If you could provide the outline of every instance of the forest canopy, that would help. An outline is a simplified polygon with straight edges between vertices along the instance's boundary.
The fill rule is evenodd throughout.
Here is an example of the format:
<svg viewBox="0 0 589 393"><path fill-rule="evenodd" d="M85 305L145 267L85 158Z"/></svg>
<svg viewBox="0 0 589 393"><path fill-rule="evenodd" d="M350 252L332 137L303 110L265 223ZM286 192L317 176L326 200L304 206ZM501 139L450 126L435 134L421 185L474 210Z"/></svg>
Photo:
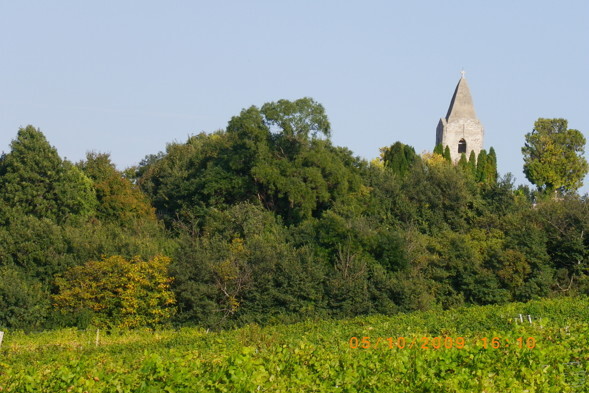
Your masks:
<svg viewBox="0 0 589 393"><path fill-rule="evenodd" d="M164 151L149 155L135 167L118 171L108 154L92 152L76 164L61 158L39 129L29 126L20 129L0 163L0 327L36 330L67 326L127 327L172 325L195 325L218 329L249 323L292 322L311 318L342 317L376 313L391 314L415 310L444 309L469 304L493 304L589 293L589 208L587 197L576 194L580 179L565 180L561 163L539 158L545 125L564 135L549 141L554 146L564 139L579 158L574 175L587 173L583 139L559 119L539 119L524 148L527 172L539 189L514 185L511 174L497 174L497 156L493 147L451 163L443 146L436 146L432 153L418 155L412 147L397 141L381 149L381 157L371 162L355 157L348 148L335 146L330 139L332 130L324 107L309 97L293 101L281 100L247 108L231 118L224 130L190 136L185 142L168 144Z"/></svg>

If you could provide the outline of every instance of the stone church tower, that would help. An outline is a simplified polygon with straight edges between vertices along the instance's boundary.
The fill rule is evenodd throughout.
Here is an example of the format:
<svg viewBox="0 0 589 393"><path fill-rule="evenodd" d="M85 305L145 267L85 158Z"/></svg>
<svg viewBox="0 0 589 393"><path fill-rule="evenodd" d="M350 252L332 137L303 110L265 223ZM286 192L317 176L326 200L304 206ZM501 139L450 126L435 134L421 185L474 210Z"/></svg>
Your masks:
<svg viewBox="0 0 589 393"><path fill-rule="evenodd" d="M458 83L451 101L446 117L440 119L436 132L436 145L449 146L451 157L453 162L457 162L461 157L461 153L465 153L467 160L473 150L477 156L483 148L483 142L484 132L483 127L476 115L470 91L463 71L462 76Z"/></svg>

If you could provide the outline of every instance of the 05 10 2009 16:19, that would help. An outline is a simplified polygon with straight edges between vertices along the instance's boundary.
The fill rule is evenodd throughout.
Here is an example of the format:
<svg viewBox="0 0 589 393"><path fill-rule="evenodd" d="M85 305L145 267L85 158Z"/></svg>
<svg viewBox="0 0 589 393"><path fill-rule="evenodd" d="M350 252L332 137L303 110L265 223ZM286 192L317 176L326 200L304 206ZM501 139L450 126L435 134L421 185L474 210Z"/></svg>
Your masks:
<svg viewBox="0 0 589 393"><path fill-rule="evenodd" d="M385 338L381 337L369 337L371 336L357 337L354 336L349 339L348 344L351 349L376 349L380 348L387 349L411 349L413 348L426 350L431 349L464 349L467 345L467 340L463 337L420 337L408 338L402 336ZM525 338L521 337L514 339L494 337L490 338L482 337L473 340L473 345L481 346L485 349L494 349L514 347L532 349L536 348L536 341L534 337Z"/></svg>
<svg viewBox="0 0 589 393"><path fill-rule="evenodd" d="M356 337L351 337L349 340L349 347L352 349L376 349L380 347L383 348L396 349L408 349L415 348L427 350L428 349L440 349L442 348L449 349L453 348L462 349L466 346L466 341L464 337L421 337L407 338L402 336L398 337L390 337L386 338L380 337L373 337L365 336L360 338Z"/></svg>

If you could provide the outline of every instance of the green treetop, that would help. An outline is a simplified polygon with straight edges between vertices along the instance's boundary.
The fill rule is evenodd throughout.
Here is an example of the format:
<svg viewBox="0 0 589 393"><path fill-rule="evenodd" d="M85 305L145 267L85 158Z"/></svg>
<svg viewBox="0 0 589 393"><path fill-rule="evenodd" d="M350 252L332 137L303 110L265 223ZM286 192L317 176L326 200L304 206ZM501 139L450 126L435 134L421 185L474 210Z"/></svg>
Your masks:
<svg viewBox="0 0 589 393"><path fill-rule="evenodd" d="M403 176L407 173L418 158L413 147L404 144L400 142L395 142L392 146L381 149L382 153L382 158L386 167L391 168L393 172Z"/></svg>
<svg viewBox="0 0 589 393"><path fill-rule="evenodd" d="M564 119L550 119L540 118L535 122L533 131L525 135L525 144L522 150L524 161L524 172L528 180L544 191L558 191L562 192L575 191L583 185L582 181L588 170L588 163L583 156L586 139L580 131L568 128L568 122Z"/></svg>
<svg viewBox="0 0 589 393"><path fill-rule="evenodd" d="M86 161L79 162L78 167L94 182L94 187L98 201L98 205L96 209L96 216L100 219L117 222L121 225L136 225L136 219L144 219L156 221L154 210L150 205L147 196L142 192L119 172L111 161L109 154L89 152L86 157Z"/></svg>
<svg viewBox="0 0 589 393"><path fill-rule="evenodd" d="M444 150L443 156L447 162L452 162L451 154L449 146L446 146Z"/></svg>
<svg viewBox="0 0 589 393"><path fill-rule="evenodd" d="M485 172L487 161L487 154L485 149L482 149L479 153L478 158L477 156L476 175L476 181L484 183L486 180L486 172Z"/></svg>
<svg viewBox="0 0 589 393"><path fill-rule="evenodd" d="M19 130L16 139L11 142L11 151L0 159L0 197L7 205L20 212L38 217L45 217L57 221L61 221L71 216L86 216L93 213L96 204L96 200L90 179L71 163L60 158L55 148L50 145L43 134L32 126L28 126Z"/></svg>
<svg viewBox="0 0 589 393"><path fill-rule="evenodd" d="M497 179L497 159L495 151L493 147L491 147L487 156L487 160L486 161L484 170L485 174L485 184L492 184L496 183Z"/></svg>

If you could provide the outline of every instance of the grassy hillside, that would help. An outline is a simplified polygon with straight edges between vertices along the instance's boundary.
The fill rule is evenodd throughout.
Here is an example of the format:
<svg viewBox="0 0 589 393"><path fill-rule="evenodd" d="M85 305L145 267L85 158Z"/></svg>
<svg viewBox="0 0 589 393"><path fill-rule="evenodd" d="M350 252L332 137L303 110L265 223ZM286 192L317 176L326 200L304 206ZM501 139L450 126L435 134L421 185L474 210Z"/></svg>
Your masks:
<svg viewBox="0 0 589 393"><path fill-rule="evenodd" d="M589 392L588 364L589 354L589 298L584 298L558 299L498 306L471 307L442 312L427 312L393 316L374 316L342 321L310 321L293 325L262 327L251 325L236 330L211 333L195 328L181 330L101 332L96 346L96 331L63 330L26 335L22 333L7 331L0 352L0 392L252 392L256 391L361 392Z"/></svg>

